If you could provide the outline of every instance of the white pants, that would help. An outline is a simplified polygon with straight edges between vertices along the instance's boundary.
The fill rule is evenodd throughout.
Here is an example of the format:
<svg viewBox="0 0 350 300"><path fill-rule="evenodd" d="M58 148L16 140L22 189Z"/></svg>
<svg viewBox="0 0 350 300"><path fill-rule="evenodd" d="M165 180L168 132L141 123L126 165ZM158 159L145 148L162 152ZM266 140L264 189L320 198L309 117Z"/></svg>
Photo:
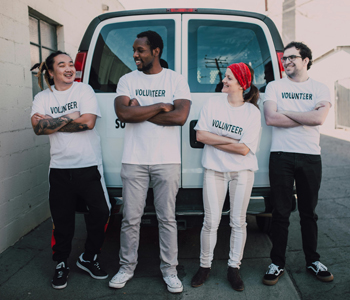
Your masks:
<svg viewBox="0 0 350 300"><path fill-rule="evenodd" d="M227 188L229 188L230 208L230 225L231 229L230 248L228 266L235 268L239 268L243 255L244 248L246 240L246 213L249 202L254 180L254 172L247 170L236 172L218 172L211 170L205 169L204 173L203 192L203 198L205 215L201 235L201 243L200 266L206 268L211 267L215 245L217 240L217 230L220 223L224 201L227 193Z"/></svg>

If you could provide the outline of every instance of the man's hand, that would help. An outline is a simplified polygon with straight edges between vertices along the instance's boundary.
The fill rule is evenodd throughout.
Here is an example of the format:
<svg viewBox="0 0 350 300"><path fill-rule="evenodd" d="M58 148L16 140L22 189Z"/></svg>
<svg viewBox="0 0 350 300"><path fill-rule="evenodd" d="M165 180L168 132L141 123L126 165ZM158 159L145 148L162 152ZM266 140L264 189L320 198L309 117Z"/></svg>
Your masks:
<svg viewBox="0 0 350 300"><path fill-rule="evenodd" d="M174 105L173 105L169 103L161 103L165 106L163 106L163 110L162 112L166 113L174 110L175 109Z"/></svg>
<svg viewBox="0 0 350 300"><path fill-rule="evenodd" d="M140 105L137 99L134 98L129 101L129 106L140 106Z"/></svg>
<svg viewBox="0 0 350 300"><path fill-rule="evenodd" d="M191 101L186 99L176 99L173 105L168 103L162 103L162 112L147 120L157 125L166 126L183 126L185 123L189 114L191 103Z"/></svg>
<svg viewBox="0 0 350 300"><path fill-rule="evenodd" d="M318 102L314 108L313 110L317 110L322 107L326 107L326 103L321 101L322 102Z"/></svg>
<svg viewBox="0 0 350 300"><path fill-rule="evenodd" d="M161 107L162 111L160 113L170 112L170 111L174 110L174 105L173 105L169 103L164 103L160 102L159 104ZM129 106L134 106L132 107L140 106L140 105L137 99L134 98L129 101Z"/></svg>
<svg viewBox="0 0 350 300"><path fill-rule="evenodd" d="M75 112L65 115L67 117L73 120L74 120L80 117L80 111L75 111Z"/></svg>
<svg viewBox="0 0 350 300"><path fill-rule="evenodd" d="M44 115L39 113L36 113L32 116L33 120L34 120L38 122L41 120L48 119L52 118L52 117L48 115Z"/></svg>

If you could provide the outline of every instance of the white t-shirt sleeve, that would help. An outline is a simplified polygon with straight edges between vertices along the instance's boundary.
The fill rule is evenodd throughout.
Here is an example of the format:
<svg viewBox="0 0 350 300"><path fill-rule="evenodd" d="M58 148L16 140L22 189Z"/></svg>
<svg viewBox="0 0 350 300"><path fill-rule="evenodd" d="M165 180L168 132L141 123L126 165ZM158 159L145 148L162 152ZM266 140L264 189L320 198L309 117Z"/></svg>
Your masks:
<svg viewBox="0 0 350 300"><path fill-rule="evenodd" d="M239 143L243 143L249 148L251 152L255 154L259 143L259 139L261 131L261 114L259 110L254 108L254 113L249 117L250 121L248 127L244 130L243 135L239 142Z"/></svg>
<svg viewBox="0 0 350 300"><path fill-rule="evenodd" d="M209 103L207 102L202 108L201 112L200 113L199 119L195 127L194 126L194 130L198 131L196 130L206 131L210 132L210 128L208 123L209 117L208 111L209 109Z"/></svg>
<svg viewBox="0 0 350 300"><path fill-rule="evenodd" d="M275 102L277 103L276 91L275 90L273 82L272 82L268 84L265 91L265 95L263 103L264 102L270 100Z"/></svg>
<svg viewBox="0 0 350 300"><path fill-rule="evenodd" d="M86 114L93 114L99 117L101 117L100 111L95 93L91 87L92 86L86 85L88 84L83 84L81 87L80 99L79 110L80 108L80 113L81 115Z"/></svg>
<svg viewBox="0 0 350 300"><path fill-rule="evenodd" d="M125 75L121 77L117 85L117 89L116 91L117 95L116 95L117 97L122 96L126 96L130 98L131 98L130 89L128 84L127 81L126 75Z"/></svg>
<svg viewBox="0 0 350 300"><path fill-rule="evenodd" d="M34 99L31 112L31 118L35 113L39 113L44 115L46 114L45 110L45 106L43 104L43 92L39 92L34 98Z"/></svg>
<svg viewBox="0 0 350 300"><path fill-rule="evenodd" d="M179 77L178 82L175 88L175 91L173 97L173 101L179 99L186 99L191 101L191 95L190 91L189 86L186 79L181 75L177 76Z"/></svg>
<svg viewBox="0 0 350 300"><path fill-rule="evenodd" d="M316 96L317 100L316 105L318 102L325 101L330 102L331 106L333 105L329 89L328 88L325 84L321 83L320 82L320 86L317 90L317 94Z"/></svg>

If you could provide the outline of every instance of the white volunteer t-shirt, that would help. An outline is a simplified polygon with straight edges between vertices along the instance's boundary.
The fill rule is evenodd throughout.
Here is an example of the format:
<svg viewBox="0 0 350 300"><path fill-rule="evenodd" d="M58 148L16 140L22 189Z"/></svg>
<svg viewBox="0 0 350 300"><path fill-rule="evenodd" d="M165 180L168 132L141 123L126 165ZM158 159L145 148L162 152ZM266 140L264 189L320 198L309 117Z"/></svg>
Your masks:
<svg viewBox="0 0 350 300"><path fill-rule="evenodd" d="M203 107L197 124L194 129L197 130L207 131L215 134L239 140L239 143L244 143L250 150L246 156L226 152L218 149L210 145L205 145L202 157L202 164L204 168L222 172L232 172L244 170L249 170L254 171L258 170L258 166L257 159L255 154L258 146L261 128L261 113L257 107L250 103L245 103L241 106L237 107L233 107L228 103L227 94L220 94L220 96L216 96L210 99Z"/></svg>
<svg viewBox="0 0 350 300"><path fill-rule="evenodd" d="M102 164L102 158L100 142L100 138L97 132L95 129L78 132L56 132L49 135L50 143L50 153L51 157L50 164L50 168L82 168ZM57 91L54 86L51 86L53 92L47 89L37 94L34 99L32 108L31 117L36 113L47 115L56 118L79 110L80 115L88 113L101 117L100 112L95 94L93 90L89 85L82 83L74 82L72 86L67 91Z"/></svg>
<svg viewBox="0 0 350 300"><path fill-rule="evenodd" d="M269 83L266 88L264 102L270 100L276 102L278 111L290 111L303 112L312 111L318 102L325 101L332 103L329 90L324 84L310 78L304 82L294 82L286 77ZM302 125L297 127L287 128L272 126L272 137L271 152L281 151L285 152L311 154L319 155L321 150L319 145L320 137L319 126L310 126Z"/></svg>
<svg viewBox="0 0 350 300"><path fill-rule="evenodd" d="M122 163L133 164L145 164L145 165L181 163L180 150L180 126L160 126L147 121L137 123L127 123L125 128L124 147ZM160 73L148 75L138 70L132 72L125 75L119 80L117 88L117 96L126 96L131 99L136 98L141 106L146 106L161 102L174 104L174 100L181 99L191 100L190 90L186 79L181 75L169 69L163 69Z"/></svg>

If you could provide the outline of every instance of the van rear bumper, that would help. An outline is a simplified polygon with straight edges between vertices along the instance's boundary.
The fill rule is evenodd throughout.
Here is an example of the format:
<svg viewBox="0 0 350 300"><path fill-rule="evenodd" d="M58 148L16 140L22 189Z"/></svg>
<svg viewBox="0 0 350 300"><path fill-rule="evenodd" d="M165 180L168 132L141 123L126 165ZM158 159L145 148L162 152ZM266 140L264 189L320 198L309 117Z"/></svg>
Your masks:
<svg viewBox="0 0 350 300"><path fill-rule="evenodd" d="M202 189L198 188L190 189L186 189L180 188L177 196L176 209L176 216L203 216L204 214L202 195ZM272 208L270 201L270 187L254 187L250 198L250 202L248 207L247 214L254 215L258 215L271 216ZM122 188L109 188L108 191L113 209L113 213L120 213L123 202L122 197ZM153 203L153 190L150 188L148 192L144 214L144 216L155 216L155 211ZM229 215L230 207L227 194L223 210L222 215Z"/></svg>

